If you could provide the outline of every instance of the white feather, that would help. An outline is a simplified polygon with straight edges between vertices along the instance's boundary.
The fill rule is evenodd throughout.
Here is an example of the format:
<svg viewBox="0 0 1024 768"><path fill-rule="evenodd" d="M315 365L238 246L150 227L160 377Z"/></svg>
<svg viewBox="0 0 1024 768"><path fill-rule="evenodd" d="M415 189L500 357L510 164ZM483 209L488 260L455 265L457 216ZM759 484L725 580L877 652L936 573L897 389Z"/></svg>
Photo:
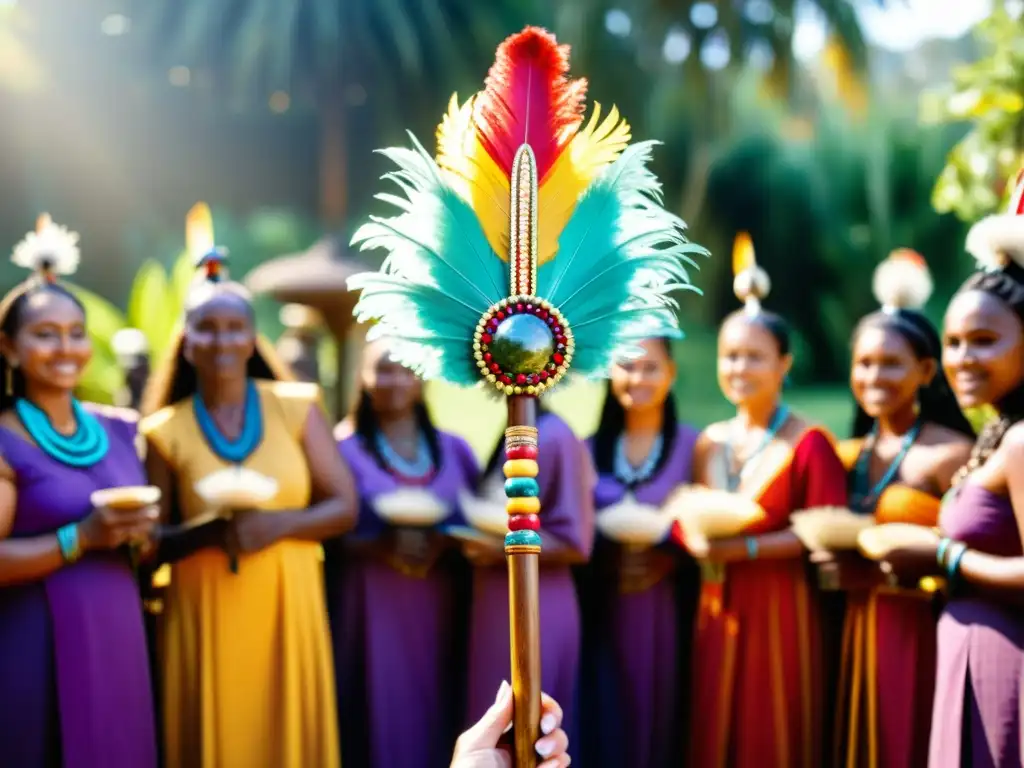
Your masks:
<svg viewBox="0 0 1024 768"><path fill-rule="evenodd" d="M891 311L899 309L919 309L926 304L933 291L933 282L927 266L910 258L889 256L876 267L873 277L873 292L876 299L883 308Z"/></svg>
<svg viewBox="0 0 1024 768"><path fill-rule="evenodd" d="M771 288L771 281L766 271L757 264L742 271L735 276L733 284L734 293L739 300L744 303L746 310L751 314L757 314L761 309L761 301L769 295Z"/></svg>
<svg viewBox="0 0 1024 768"><path fill-rule="evenodd" d="M1012 259L1024 268L1024 216L1012 214L998 214L984 218L972 226L967 236L965 245L966 249L978 262L980 266L999 269L1005 265L1007 258Z"/></svg>
<svg viewBox="0 0 1024 768"><path fill-rule="evenodd" d="M79 234L48 220L39 230L28 233L22 241L15 246L12 256L12 262L18 266L35 271L39 271L45 262L49 261L53 272L62 275L69 275L75 273L80 261L80 251L78 246Z"/></svg>

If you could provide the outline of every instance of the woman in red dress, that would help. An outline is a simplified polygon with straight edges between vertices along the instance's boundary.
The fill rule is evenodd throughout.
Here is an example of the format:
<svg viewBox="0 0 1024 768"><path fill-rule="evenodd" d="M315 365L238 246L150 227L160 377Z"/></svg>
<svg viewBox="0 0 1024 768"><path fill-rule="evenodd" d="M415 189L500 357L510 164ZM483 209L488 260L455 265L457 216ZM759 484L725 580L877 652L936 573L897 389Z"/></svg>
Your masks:
<svg viewBox="0 0 1024 768"><path fill-rule="evenodd" d="M698 439L693 475L698 483L757 503L764 512L737 536L724 539L688 538L687 547L702 563L703 576L694 650L694 681L689 743L690 764L696 768L727 766L738 768L812 768L823 764L819 622L803 546L790 529L790 514L803 509L846 504L845 472L828 433L789 410L782 401L782 387L792 364L788 326L780 317L761 308L760 301L769 291L768 276L754 264L750 242L738 241L735 289L745 308L730 315L721 327L718 343L718 380L724 394L737 408L735 419L710 425Z"/></svg>

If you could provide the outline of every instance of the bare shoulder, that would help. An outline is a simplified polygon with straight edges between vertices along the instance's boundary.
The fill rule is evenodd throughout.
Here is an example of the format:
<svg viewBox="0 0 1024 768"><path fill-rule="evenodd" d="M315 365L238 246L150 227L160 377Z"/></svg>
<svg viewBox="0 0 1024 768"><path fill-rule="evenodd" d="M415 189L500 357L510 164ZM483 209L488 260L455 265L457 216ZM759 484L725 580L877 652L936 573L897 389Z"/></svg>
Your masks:
<svg viewBox="0 0 1024 768"><path fill-rule="evenodd" d="M1008 429L1000 445L1000 450L1015 459L1024 458L1024 422L1017 422Z"/></svg>
<svg viewBox="0 0 1024 768"><path fill-rule="evenodd" d="M83 404L89 412L108 419L133 424L137 424L141 418L136 410L129 408L89 402Z"/></svg>
<svg viewBox="0 0 1024 768"><path fill-rule="evenodd" d="M720 421L707 426L700 434L698 438L698 449L702 446L706 448L727 442L729 438L731 421Z"/></svg>

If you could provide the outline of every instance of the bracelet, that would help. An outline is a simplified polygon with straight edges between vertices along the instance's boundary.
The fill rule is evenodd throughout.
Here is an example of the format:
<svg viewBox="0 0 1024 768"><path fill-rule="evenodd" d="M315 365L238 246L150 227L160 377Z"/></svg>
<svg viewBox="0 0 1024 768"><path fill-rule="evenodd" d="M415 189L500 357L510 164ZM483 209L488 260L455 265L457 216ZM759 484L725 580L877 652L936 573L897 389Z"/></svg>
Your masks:
<svg viewBox="0 0 1024 768"><path fill-rule="evenodd" d="M758 543L756 538L748 535L745 539L747 554L748 559L753 560L758 558Z"/></svg>
<svg viewBox="0 0 1024 768"><path fill-rule="evenodd" d="M67 564L72 564L76 562L81 558L82 552L78 532L78 528L77 524L68 524L58 529L56 533L58 543L62 557Z"/></svg>
<svg viewBox="0 0 1024 768"><path fill-rule="evenodd" d="M951 545L945 568L949 590L953 593L959 580L959 569L962 558L968 549L967 545L961 542Z"/></svg>
<svg viewBox="0 0 1024 768"><path fill-rule="evenodd" d="M953 541L947 537L941 538L936 551L936 558L938 566L944 569L946 564L945 559L948 550Z"/></svg>

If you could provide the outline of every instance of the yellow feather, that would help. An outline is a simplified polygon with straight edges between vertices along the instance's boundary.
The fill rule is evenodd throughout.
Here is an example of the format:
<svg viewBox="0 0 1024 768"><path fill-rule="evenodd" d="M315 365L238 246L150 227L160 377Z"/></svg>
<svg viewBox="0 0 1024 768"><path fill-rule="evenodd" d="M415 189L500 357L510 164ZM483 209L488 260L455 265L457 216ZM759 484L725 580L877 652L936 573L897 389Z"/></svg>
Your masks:
<svg viewBox="0 0 1024 768"><path fill-rule="evenodd" d="M192 258L197 260L214 249L215 244L212 215L207 203L199 202L192 207L186 216L186 247Z"/></svg>
<svg viewBox="0 0 1024 768"><path fill-rule="evenodd" d="M755 253L750 235L746 232L738 232L735 238L733 249L733 274L738 275L742 272L756 265Z"/></svg>
<svg viewBox="0 0 1024 768"><path fill-rule="evenodd" d="M542 213L538 223L538 266L551 260L556 255L558 239L574 210L579 197L594 178L602 169L616 160L631 138L630 127L613 106L604 120L599 122L602 108L595 102L593 112L585 127L579 131L540 183L539 198L539 209Z"/></svg>
<svg viewBox="0 0 1024 768"><path fill-rule="evenodd" d="M471 98L460 107L456 95L452 95L447 112L437 130L437 162L445 179L462 199L473 208L492 248L502 260L508 261L510 186L509 180L483 147L476 135L473 117L475 99Z"/></svg>
<svg viewBox="0 0 1024 768"><path fill-rule="evenodd" d="M471 205L481 224L491 246L502 260L508 261L510 184L507 177L486 151L477 137L473 120L475 100L471 98L460 106L456 95L452 96L448 110L437 129L437 162L446 180L461 198ZM538 205L541 212L538 223L538 265L551 260L556 254L560 235L575 208L578 198L598 173L617 158L631 139L630 128L614 106L602 121L600 104L595 103L593 112L586 126L579 131L540 183Z"/></svg>

